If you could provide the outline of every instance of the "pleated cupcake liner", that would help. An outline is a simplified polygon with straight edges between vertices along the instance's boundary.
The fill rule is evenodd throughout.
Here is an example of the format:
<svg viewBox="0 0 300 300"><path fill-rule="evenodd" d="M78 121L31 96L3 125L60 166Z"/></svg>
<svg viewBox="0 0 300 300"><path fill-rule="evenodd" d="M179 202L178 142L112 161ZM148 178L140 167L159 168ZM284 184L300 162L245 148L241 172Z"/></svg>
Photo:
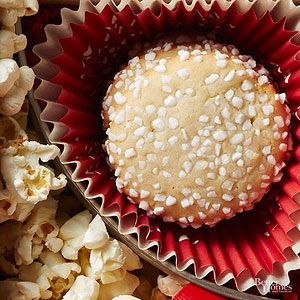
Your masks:
<svg viewBox="0 0 300 300"><path fill-rule="evenodd" d="M299 33L295 29L300 19L300 10L290 0L274 1L216 0L209 3L202 1L183 1L173 0L167 3L160 1L122 1L118 4L105 0L96 5L83 0L78 10L61 9L62 23L58 25L49 25L44 29L48 40L34 48L41 61L34 69L41 83L34 94L43 107L41 118L51 126L50 142L61 146L62 152L60 159L62 163L68 165L73 180L85 188L85 197L98 207L101 215L118 218L119 231L124 234L136 234L138 246L142 249L155 248L158 260L163 261L172 259L178 270L188 270L201 279L212 272L215 283L222 285L233 279L238 290L243 291L255 285L263 295L268 292L272 282L283 285L289 284L288 271L300 268L300 259L297 255L300 251L300 160L298 107L300 103L300 63L298 59L300 47ZM128 201L126 196L117 191L115 181L107 163L107 156L103 149L105 133L102 127L100 113L101 103L108 82L128 58L128 52L135 43L142 43L154 39L158 34L178 29L178 23L185 30L197 29L202 32L214 31L221 41L234 44L246 54L250 54L269 69L278 86L279 91L287 94L288 103L293 113L291 131L295 144L282 181L273 185L270 192L250 211L242 213L229 220L222 221L212 228L204 227L198 229L186 228L163 222L160 218L150 219L147 214Z"/></svg>

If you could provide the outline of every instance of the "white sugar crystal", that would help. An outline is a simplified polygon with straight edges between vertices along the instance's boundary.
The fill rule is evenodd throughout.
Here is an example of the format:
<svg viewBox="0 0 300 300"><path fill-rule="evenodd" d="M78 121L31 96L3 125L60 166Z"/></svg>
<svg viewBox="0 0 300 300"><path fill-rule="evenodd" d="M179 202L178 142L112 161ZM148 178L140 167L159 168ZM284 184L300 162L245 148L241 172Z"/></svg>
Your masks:
<svg viewBox="0 0 300 300"><path fill-rule="evenodd" d="M233 135L231 139L230 138L230 142L233 146L234 145L241 143L244 139L244 135L242 133L238 133L238 134Z"/></svg>
<svg viewBox="0 0 300 300"><path fill-rule="evenodd" d="M256 115L256 110L255 106L249 105L248 109L248 113L250 117L255 117Z"/></svg>
<svg viewBox="0 0 300 300"><path fill-rule="evenodd" d="M225 93L225 96L226 100L231 100L234 95L234 91L231 89L229 90Z"/></svg>
<svg viewBox="0 0 300 300"><path fill-rule="evenodd" d="M206 85L208 85L212 84L218 80L219 79L219 75L214 73L212 74L206 78L205 79L204 81Z"/></svg>
<svg viewBox="0 0 300 300"><path fill-rule="evenodd" d="M136 151L132 148L129 148L125 150L125 157L128 158L134 157L136 155Z"/></svg>
<svg viewBox="0 0 300 300"><path fill-rule="evenodd" d="M223 207L222 210L225 215L229 214L231 212L231 208L227 207Z"/></svg>
<svg viewBox="0 0 300 300"><path fill-rule="evenodd" d="M161 189L159 188L161 187L159 183L156 183L152 185L153 187L153 188L157 189Z"/></svg>
<svg viewBox="0 0 300 300"><path fill-rule="evenodd" d="M191 53L192 54L190 55L197 56L201 55L201 51L198 49L196 49L192 51Z"/></svg>
<svg viewBox="0 0 300 300"><path fill-rule="evenodd" d="M167 106L175 106L177 103L177 101L175 97L170 95L169 97L168 95L168 97L164 99L164 104Z"/></svg>
<svg viewBox="0 0 300 300"><path fill-rule="evenodd" d="M149 61L153 61L155 59L156 55L156 53L154 52L150 52L146 54L145 55L145 60Z"/></svg>
<svg viewBox="0 0 300 300"><path fill-rule="evenodd" d="M199 162L198 160L195 164L195 168L198 170L203 170L207 168L208 164L208 162L204 160L200 160Z"/></svg>
<svg viewBox="0 0 300 300"><path fill-rule="evenodd" d="M243 192L241 193L240 193L238 197L239 199L244 201L248 199L248 194Z"/></svg>
<svg viewBox="0 0 300 300"><path fill-rule="evenodd" d="M288 148L287 144L282 143L279 145L279 149L283 152L286 152Z"/></svg>
<svg viewBox="0 0 300 300"><path fill-rule="evenodd" d="M153 114L156 110L156 107L153 105L150 105L146 106L146 113L149 115Z"/></svg>
<svg viewBox="0 0 300 300"><path fill-rule="evenodd" d="M268 116L274 112L274 108L273 105L269 104L271 105L264 105L262 108L264 114Z"/></svg>
<svg viewBox="0 0 300 300"><path fill-rule="evenodd" d="M179 69L177 72L177 75L182 79L184 80L188 78L189 77L189 73L187 69L185 68L181 68L183 69Z"/></svg>
<svg viewBox="0 0 300 300"><path fill-rule="evenodd" d="M126 101L126 97L124 96L119 92L117 92L116 94L115 92L114 98L115 102L120 105L124 104Z"/></svg>
<svg viewBox="0 0 300 300"><path fill-rule="evenodd" d="M153 199L155 201L161 201L161 202L165 201L166 197L165 195L160 194L156 194Z"/></svg>
<svg viewBox="0 0 300 300"><path fill-rule="evenodd" d="M163 177L168 178L172 177L172 175L168 172L164 170L162 172Z"/></svg>
<svg viewBox="0 0 300 300"><path fill-rule="evenodd" d="M171 145L175 145L177 143L178 139L176 136L171 136L168 140L168 141Z"/></svg>
<svg viewBox="0 0 300 300"><path fill-rule="evenodd" d="M265 155L267 155L271 153L271 146L264 146L262 150L262 153Z"/></svg>
<svg viewBox="0 0 300 300"><path fill-rule="evenodd" d="M125 109L124 111L123 109L119 111L115 116L114 121L116 124L120 124L124 122L125 120Z"/></svg>
<svg viewBox="0 0 300 300"><path fill-rule="evenodd" d="M171 206L176 204L177 203L177 199L176 198L172 196L168 196L165 201L166 205L167 206Z"/></svg>
<svg viewBox="0 0 300 300"><path fill-rule="evenodd" d="M223 60L217 60L216 65L221 68L225 68L226 67L228 62L227 61L226 59L221 59Z"/></svg>
<svg viewBox="0 0 300 300"><path fill-rule="evenodd" d="M252 81L250 81L246 79L247 80L244 80L241 86L241 89L244 91L248 91L252 89L253 88L253 84L250 82Z"/></svg>
<svg viewBox="0 0 300 300"><path fill-rule="evenodd" d="M222 176L226 176L226 169L224 167L220 167L219 170L219 175Z"/></svg>
<svg viewBox="0 0 300 300"><path fill-rule="evenodd" d="M225 131L221 130L218 130L213 133L213 138L217 141L224 141L227 137L227 133Z"/></svg>
<svg viewBox="0 0 300 300"><path fill-rule="evenodd" d="M253 150L249 149L247 149L245 153L245 156L249 159L253 159L253 158L255 154L255 152Z"/></svg>
<svg viewBox="0 0 300 300"><path fill-rule="evenodd" d="M217 197L217 195L215 191L211 191L207 193L207 197L213 198Z"/></svg>
<svg viewBox="0 0 300 300"><path fill-rule="evenodd" d="M134 131L134 135L137 136L143 136L144 135L146 131L146 127L144 126L138 128Z"/></svg>
<svg viewBox="0 0 300 300"><path fill-rule="evenodd" d="M258 81L259 85L262 85L268 83L269 81L267 76L263 75L264 76L260 76L258 79Z"/></svg>
<svg viewBox="0 0 300 300"><path fill-rule="evenodd" d="M190 55L189 51L182 49L183 50L179 50L178 52L179 58L180 56L180 61L184 61L188 59L190 56Z"/></svg>
<svg viewBox="0 0 300 300"><path fill-rule="evenodd" d="M183 170L187 173L189 173L191 171L192 167L192 163L189 161L185 161L182 165Z"/></svg>
<svg viewBox="0 0 300 300"><path fill-rule="evenodd" d="M139 207L140 208L144 210L148 210L149 209L149 205L147 201L142 200L141 202L140 200Z"/></svg>
<svg viewBox="0 0 300 300"><path fill-rule="evenodd" d="M159 73L163 73L166 72L166 68L165 65L161 64L157 65L154 69L155 71Z"/></svg>
<svg viewBox="0 0 300 300"><path fill-rule="evenodd" d="M139 169L145 169L146 165L146 161L140 161L138 162L139 166Z"/></svg>
<svg viewBox="0 0 300 300"><path fill-rule="evenodd" d="M148 197L150 194L150 192L145 190L141 190L140 194L142 199Z"/></svg>
<svg viewBox="0 0 300 300"><path fill-rule="evenodd" d="M152 121L152 125L157 131L161 131L164 130L164 123L162 119L158 118Z"/></svg>
<svg viewBox="0 0 300 300"><path fill-rule="evenodd" d="M202 219L202 220L206 218L206 214L202 212L199 212L198 214L200 219Z"/></svg>
<svg viewBox="0 0 300 300"><path fill-rule="evenodd" d="M191 142L191 146L193 147L197 147L198 146L200 141L200 137L198 136L194 136Z"/></svg>
<svg viewBox="0 0 300 300"><path fill-rule="evenodd" d="M231 191L234 184L232 181L228 180L227 180L223 182L222 187L223 189L227 189L227 190Z"/></svg>
<svg viewBox="0 0 300 300"><path fill-rule="evenodd" d="M138 195L137 191L133 189L129 189L129 196L132 197L137 197Z"/></svg>
<svg viewBox="0 0 300 300"><path fill-rule="evenodd" d="M228 202L233 200L234 197L232 195L228 194L224 194L223 193L222 198L224 201L228 201Z"/></svg>
<svg viewBox="0 0 300 300"><path fill-rule="evenodd" d="M274 121L279 128L285 127L284 126L284 121L282 117L283 116L275 116L274 119Z"/></svg>
<svg viewBox="0 0 300 300"><path fill-rule="evenodd" d="M178 127L179 123L177 119L173 117L170 117L168 121L169 128L172 129L176 129Z"/></svg>
<svg viewBox="0 0 300 300"><path fill-rule="evenodd" d="M243 99L239 97L233 97L233 99L231 101L233 106L240 109L241 108L243 107Z"/></svg>
<svg viewBox="0 0 300 300"><path fill-rule="evenodd" d="M246 93L244 97L245 99L246 100L250 102L254 101L255 97L255 96L254 92L250 92L252 93Z"/></svg>
<svg viewBox="0 0 300 300"><path fill-rule="evenodd" d="M276 165L276 160L274 156L272 155L268 155L267 158L268 163L272 165Z"/></svg>
<svg viewBox="0 0 300 300"><path fill-rule="evenodd" d="M229 81L233 80L235 74L235 70L231 70L225 77L224 80L225 82L229 82Z"/></svg>
<svg viewBox="0 0 300 300"><path fill-rule="evenodd" d="M203 186L204 184L203 180L200 178L196 178L195 183L199 186Z"/></svg>
<svg viewBox="0 0 300 300"><path fill-rule="evenodd" d="M198 121L200 122L207 123L209 120L209 116L205 115L201 115L200 117L199 115Z"/></svg>
<svg viewBox="0 0 300 300"><path fill-rule="evenodd" d="M181 201L181 206L184 208L186 208L190 206L191 206L189 199L185 198Z"/></svg>
<svg viewBox="0 0 300 300"><path fill-rule="evenodd" d="M181 170L178 175L179 178L183 178L186 177L186 173L182 170Z"/></svg>
<svg viewBox="0 0 300 300"><path fill-rule="evenodd" d="M238 124L242 124L245 120L246 118L244 114L239 112L239 114L238 112L235 118L235 123Z"/></svg>
<svg viewBox="0 0 300 300"><path fill-rule="evenodd" d="M153 212L154 212L155 215L161 215L164 211L165 210L164 207L155 207Z"/></svg>

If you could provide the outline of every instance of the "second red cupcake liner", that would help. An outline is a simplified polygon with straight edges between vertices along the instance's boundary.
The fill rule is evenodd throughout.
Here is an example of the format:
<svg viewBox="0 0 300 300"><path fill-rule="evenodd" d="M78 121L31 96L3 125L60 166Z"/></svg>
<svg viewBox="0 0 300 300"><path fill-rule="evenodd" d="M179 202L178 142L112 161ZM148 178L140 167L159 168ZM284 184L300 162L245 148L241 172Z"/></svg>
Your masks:
<svg viewBox="0 0 300 300"><path fill-rule="evenodd" d="M294 269L300 269L300 260L297 254L300 250L300 233L297 227L300 223L300 184L298 178L300 174L299 122L295 113L300 103L300 63L296 58L300 48L291 41L297 32L285 30L286 19L280 19L275 22L270 12L265 12L261 18L257 17L255 7L250 8L246 13L240 13L235 1L224 11L218 1L214 1L208 11L198 2L188 10L181 0L171 9L163 3L157 3L147 8L140 6L137 0L134 5L125 5L121 11L110 5L104 5L99 12L90 2L82 1L78 11L62 10L62 24L46 28L47 42L36 47L35 51L41 60L34 70L42 81L34 96L46 105L40 117L51 126L50 141L62 147L61 163L68 165L73 180L85 186L85 196L98 206L101 216L118 216L120 232L127 234L136 233L138 246L144 250L156 246L158 259L163 261L174 257L176 266L179 270L191 270L197 277L202 278L212 272L216 283L221 285L233 279L239 290L246 290L255 284L263 295L269 290L257 283L265 281L267 286L273 282L285 285L289 283L288 272ZM286 92L289 105L293 113L292 133L294 140L294 148L291 160L285 170L285 176L252 211L239 214L231 220L222 221L213 228L203 227L199 229L188 228L184 229L177 225L165 223L158 219L151 219L116 190L114 179L106 162L106 155L102 148L105 135L101 125L100 108L100 100L104 95L107 84L122 62L126 61L128 52L135 43L153 39L157 34L178 28L179 23L184 30L196 29L203 32L215 31L219 39L236 45L246 54L252 54L254 58L268 67L277 83L280 92Z"/></svg>

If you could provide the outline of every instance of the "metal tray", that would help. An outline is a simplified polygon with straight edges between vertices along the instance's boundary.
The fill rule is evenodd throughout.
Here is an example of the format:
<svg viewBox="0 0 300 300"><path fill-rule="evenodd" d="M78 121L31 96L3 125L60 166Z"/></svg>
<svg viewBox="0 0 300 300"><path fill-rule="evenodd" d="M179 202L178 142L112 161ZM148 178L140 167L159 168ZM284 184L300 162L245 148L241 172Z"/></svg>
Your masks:
<svg viewBox="0 0 300 300"><path fill-rule="evenodd" d="M123 242L135 252L141 258L166 274L178 276L198 286L231 299L252 300L275 299L242 292L224 286L220 286L206 279L200 279L188 271L178 271L173 263L166 261L162 262L158 260L155 251L151 250L143 250L139 249L136 236L134 234L128 235L120 234L116 220L110 217L102 218L106 225L110 234L119 240ZM99 213L95 205L84 196L84 190L82 186L71 179L72 170L68 166L62 164L58 158L54 160L54 164L57 171L66 174L68 181L68 185L72 191L87 209L94 215ZM40 117L41 109L37 101L35 100L33 91L30 91L28 95L30 107L29 115L32 123L36 131L40 133L46 143L51 144L49 138L50 130L46 123L41 120ZM18 55L19 62L21 66L27 65L27 61L25 51L20 51ZM22 33L22 25L20 19L16 27L17 33ZM66 0L67 4L78 2L71 0ZM58 4L60 0L55 3Z"/></svg>

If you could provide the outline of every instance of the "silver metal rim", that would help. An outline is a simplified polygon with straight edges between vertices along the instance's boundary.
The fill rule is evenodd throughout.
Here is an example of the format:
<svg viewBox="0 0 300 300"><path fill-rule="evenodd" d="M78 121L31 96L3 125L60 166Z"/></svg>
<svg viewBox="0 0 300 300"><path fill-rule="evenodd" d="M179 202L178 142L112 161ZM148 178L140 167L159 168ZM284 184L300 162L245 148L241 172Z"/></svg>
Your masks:
<svg viewBox="0 0 300 300"><path fill-rule="evenodd" d="M138 256L166 274L178 276L198 286L218 294L232 299L251 300L276 299L266 297L253 295L248 293L241 292L224 286L220 286L212 282L205 279L200 279L191 273L186 271L180 271L176 269L175 265L168 261L162 262L158 260L155 252L151 250L142 250L138 247L137 240L133 234L124 235L119 232L117 223L113 218L107 217L102 217L108 229L109 233L132 249ZM96 206L84 196L84 190L82 186L71 179L71 169L66 165L62 164L57 157L54 161L55 168L60 172L65 174L68 181L68 185L74 194L89 211L94 215L99 214L99 212ZM49 137L50 131L46 123L41 120L40 117L41 110L39 104L35 99L32 91L30 91L28 95L30 106L30 110L29 115L35 129L41 133L46 143L51 144ZM19 62L21 66L27 65L27 61L25 51L20 51L18 55ZM22 33L22 26L20 18L16 26L16 31L18 34Z"/></svg>

